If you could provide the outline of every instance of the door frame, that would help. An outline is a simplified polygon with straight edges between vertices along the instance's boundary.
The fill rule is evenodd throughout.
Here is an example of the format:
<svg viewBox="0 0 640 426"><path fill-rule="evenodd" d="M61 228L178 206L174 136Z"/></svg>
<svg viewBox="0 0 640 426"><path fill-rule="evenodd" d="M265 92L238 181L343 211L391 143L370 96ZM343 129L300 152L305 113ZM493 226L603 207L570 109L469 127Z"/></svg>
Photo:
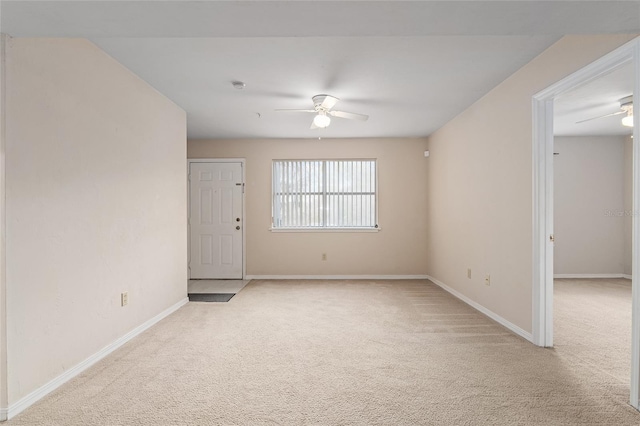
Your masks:
<svg viewBox="0 0 640 426"><path fill-rule="evenodd" d="M191 279L191 271L189 267L191 258L190 241L191 236L189 219L191 216L190 191L190 182L189 177L191 163L241 163L241 177L243 185L242 198L242 253L242 280L244 280L246 276L246 226L247 222L246 213L245 180L246 158L193 158L191 159L187 159L187 184L188 188L187 195L187 217L188 221L187 226L187 233L188 239L187 243L188 257L188 278Z"/></svg>
<svg viewBox="0 0 640 426"><path fill-rule="evenodd" d="M634 97L640 100L640 36L574 73L534 95L532 99L533 129L533 296L532 330L533 342L538 346L553 347L553 149L554 145L553 126L553 103L555 98L566 92L596 79L622 66L630 64L634 67ZM632 340L630 394L630 403L636 410L640 408L640 268L640 221L636 214L632 214ZM633 139L633 177L632 206L633 212L640 212L640 107L634 116Z"/></svg>

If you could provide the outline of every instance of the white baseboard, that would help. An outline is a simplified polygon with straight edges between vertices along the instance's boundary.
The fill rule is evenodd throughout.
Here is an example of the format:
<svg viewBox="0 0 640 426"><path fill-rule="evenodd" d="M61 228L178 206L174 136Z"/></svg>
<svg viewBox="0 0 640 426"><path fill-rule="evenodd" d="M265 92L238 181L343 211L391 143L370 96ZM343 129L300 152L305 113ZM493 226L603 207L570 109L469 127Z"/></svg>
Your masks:
<svg viewBox="0 0 640 426"><path fill-rule="evenodd" d="M8 409L2 409L0 415L4 414L4 420L12 418L48 394L110 354L123 345L177 310L188 302L188 298L186 298L171 306L118 339L83 361L66 371L62 374L9 406Z"/></svg>
<svg viewBox="0 0 640 426"><path fill-rule="evenodd" d="M429 276L428 279L443 289L485 315L502 325L516 334L533 343L533 337L532 333L526 331L500 316L448 286L435 278Z"/></svg>
<svg viewBox="0 0 640 426"><path fill-rule="evenodd" d="M247 275L244 279L253 280L309 280L399 280L422 279L428 279L428 275Z"/></svg>
<svg viewBox="0 0 640 426"><path fill-rule="evenodd" d="M554 278L563 279L563 278L570 279L608 279L619 278L632 279L632 276L627 274L613 273L615 274L554 274Z"/></svg>

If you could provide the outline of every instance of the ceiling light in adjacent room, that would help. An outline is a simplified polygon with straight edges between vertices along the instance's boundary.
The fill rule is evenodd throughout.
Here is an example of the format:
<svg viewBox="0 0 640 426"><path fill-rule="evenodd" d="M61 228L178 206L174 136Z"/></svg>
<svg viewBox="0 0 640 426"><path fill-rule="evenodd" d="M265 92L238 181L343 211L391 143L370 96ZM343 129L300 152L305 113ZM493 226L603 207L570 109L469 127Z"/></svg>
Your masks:
<svg viewBox="0 0 640 426"><path fill-rule="evenodd" d="M246 86L247 85L243 82L239 81L234 81L233 80L232 85L235 89L241 90L245 88Z"/></svg>
<svg viewBox="0 0 640 426"><path fill-rule="evenodd" d="M628 110L628 115L623 118L622 121L622 125L628 127L633 127L634 124L632 123L634 122L633 117L632 110Z"/></svg>

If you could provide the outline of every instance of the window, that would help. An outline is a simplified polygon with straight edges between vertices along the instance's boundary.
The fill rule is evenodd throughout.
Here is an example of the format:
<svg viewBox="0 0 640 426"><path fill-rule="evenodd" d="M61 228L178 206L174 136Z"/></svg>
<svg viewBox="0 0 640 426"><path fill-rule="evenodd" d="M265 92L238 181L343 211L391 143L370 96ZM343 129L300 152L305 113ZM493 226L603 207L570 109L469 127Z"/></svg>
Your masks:
<svg viewBox="0 0 640 426"><path fill-rule="evenodd" d="M272 195L273 229L377 229L376 185L376 160L274 160L273 165L272 184L273 184Z"/></svg>

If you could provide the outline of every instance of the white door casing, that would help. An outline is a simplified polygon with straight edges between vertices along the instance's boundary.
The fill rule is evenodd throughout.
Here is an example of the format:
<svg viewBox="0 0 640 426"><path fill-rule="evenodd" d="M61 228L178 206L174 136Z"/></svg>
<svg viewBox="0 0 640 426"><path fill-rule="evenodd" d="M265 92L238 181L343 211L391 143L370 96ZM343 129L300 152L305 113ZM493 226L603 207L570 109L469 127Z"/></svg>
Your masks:
<svg viewBox="0 0 640 426"><path fill-rule="evenodd" d="M243 279L243 232L244 228L243 207L243 183L242 162L189 162L189 240L190 246L189 269L191 279Z"/></svg>

